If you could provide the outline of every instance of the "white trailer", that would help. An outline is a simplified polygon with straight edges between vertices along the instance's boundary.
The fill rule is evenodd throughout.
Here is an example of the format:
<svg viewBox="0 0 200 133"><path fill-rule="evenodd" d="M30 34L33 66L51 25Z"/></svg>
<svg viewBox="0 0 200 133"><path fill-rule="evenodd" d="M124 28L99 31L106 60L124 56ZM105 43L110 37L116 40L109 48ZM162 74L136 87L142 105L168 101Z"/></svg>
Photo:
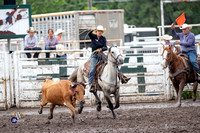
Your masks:
<svg viewBox="0 0 200 133"><path fill-rule="evenodd" d="M62 37L64 41L71 41L88 40L88 34L91 29L95 29L97 25L102 25L106 28L106 32L105 35L107 39L108 40L121 39L123 43L124 37L124 10L89 10L85 11L72 11L55 13L32 15L32 25L38 32L38 37L40 41L43 41L45 36L47 36L48 29L50 28L54 30L54 33L57 29L61 29L65 30L65 35L64 33ZM87 46L80 43L82 45L77 45L76 49L77 48L81 48L85 46ZM120 45L120 44L119 40L116 44L116 45Z"/></svg>

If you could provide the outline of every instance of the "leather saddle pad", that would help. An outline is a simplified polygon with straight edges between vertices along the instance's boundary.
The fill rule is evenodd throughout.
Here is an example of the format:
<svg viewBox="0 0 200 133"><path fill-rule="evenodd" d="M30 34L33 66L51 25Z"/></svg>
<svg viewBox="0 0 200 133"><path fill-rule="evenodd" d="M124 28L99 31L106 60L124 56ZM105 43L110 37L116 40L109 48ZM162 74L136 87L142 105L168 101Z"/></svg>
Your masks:
<svg viewBox="0 0 200 133"><path fill-rule="evenodd" d="M97 65L96 67L95 74L96 76L99 72L101 67L104 62L102 59ZM84 63L84 67L85 69L88 73L89 76L90 68L90 61L88 61Z"/></svg>

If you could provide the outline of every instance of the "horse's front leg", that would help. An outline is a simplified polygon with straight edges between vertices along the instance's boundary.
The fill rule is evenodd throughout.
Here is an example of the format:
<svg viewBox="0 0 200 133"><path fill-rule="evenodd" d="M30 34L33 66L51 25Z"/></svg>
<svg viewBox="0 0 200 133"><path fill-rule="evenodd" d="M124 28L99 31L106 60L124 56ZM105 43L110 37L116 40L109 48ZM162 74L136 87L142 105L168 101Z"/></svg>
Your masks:
<svg viewBox="0 0 200 133"><path fill-rule="evenodd" d="M109 107L113 115L113 118L116 119L116 116L114 112L114 108L112 103L110 99L110 95L105 92L104 91L104 95L108 104Z"/></svg>
<svg viewBox="0 0 200 133"><path fill-rule="evenodd" d="M182 81L179 86L178 96L178 100L176 106L176 107L180 107L181 105L181 97L183 89L184 89L185 81Z"/></svg>
<svg viewBox="0 0 200 133"><path fill-rule="evenodd" d="M120 96L119 91L119 87L118 87L115 92L115 105L114 109L115 109L119 108L120 104L119 106L119 98Z"/></svg>
<svg viewBox="0 0 200 133"><path fill-rule="evenodd" d="M94 91L93 93L97 101L98 106L97 107L97 111L101 111L101 103L100 99L97 94L97 91Z"/></svg>

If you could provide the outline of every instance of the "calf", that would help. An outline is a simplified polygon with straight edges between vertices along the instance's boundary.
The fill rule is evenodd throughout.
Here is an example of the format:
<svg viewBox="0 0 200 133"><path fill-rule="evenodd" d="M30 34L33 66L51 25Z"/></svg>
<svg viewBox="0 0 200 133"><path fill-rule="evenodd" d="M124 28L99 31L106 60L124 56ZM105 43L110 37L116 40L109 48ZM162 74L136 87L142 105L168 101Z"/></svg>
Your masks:
<svg viewBox="0 0 200 133"><path fill-rule="evenodd" d="M42 114L43 105L44 107L47 103L51 103L50 108L50 115L48 118L48 119L52 119L53 117L53 110L56 104L57 105L61 106L65 103L67 107L71 110L71 116L74 123L75 121L74 119L75 115L75 109L76 101L77 99L80 103L80 107L78 111L79 115L82 111L84 102L85 86L85 84L80 82L73 85L72 82L71 82L67 80L62 80L58 82L55 82L49 79L46 79L42 87L42 96L41 103L40 107L39 114Z"/></svg>

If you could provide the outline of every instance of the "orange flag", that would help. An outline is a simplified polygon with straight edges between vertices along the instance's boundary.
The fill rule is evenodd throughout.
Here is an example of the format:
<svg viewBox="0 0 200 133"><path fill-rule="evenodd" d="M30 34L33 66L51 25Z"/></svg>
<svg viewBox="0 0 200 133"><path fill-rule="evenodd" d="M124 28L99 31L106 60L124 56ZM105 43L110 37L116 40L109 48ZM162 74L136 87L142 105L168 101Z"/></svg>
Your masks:
<svg viewBox="0 0 200 133"><path fill-rule="evenodd" d="M185 13L184 12L176 19L176 23L180 26L185 23L186 19L185 17Z"/></svg>

